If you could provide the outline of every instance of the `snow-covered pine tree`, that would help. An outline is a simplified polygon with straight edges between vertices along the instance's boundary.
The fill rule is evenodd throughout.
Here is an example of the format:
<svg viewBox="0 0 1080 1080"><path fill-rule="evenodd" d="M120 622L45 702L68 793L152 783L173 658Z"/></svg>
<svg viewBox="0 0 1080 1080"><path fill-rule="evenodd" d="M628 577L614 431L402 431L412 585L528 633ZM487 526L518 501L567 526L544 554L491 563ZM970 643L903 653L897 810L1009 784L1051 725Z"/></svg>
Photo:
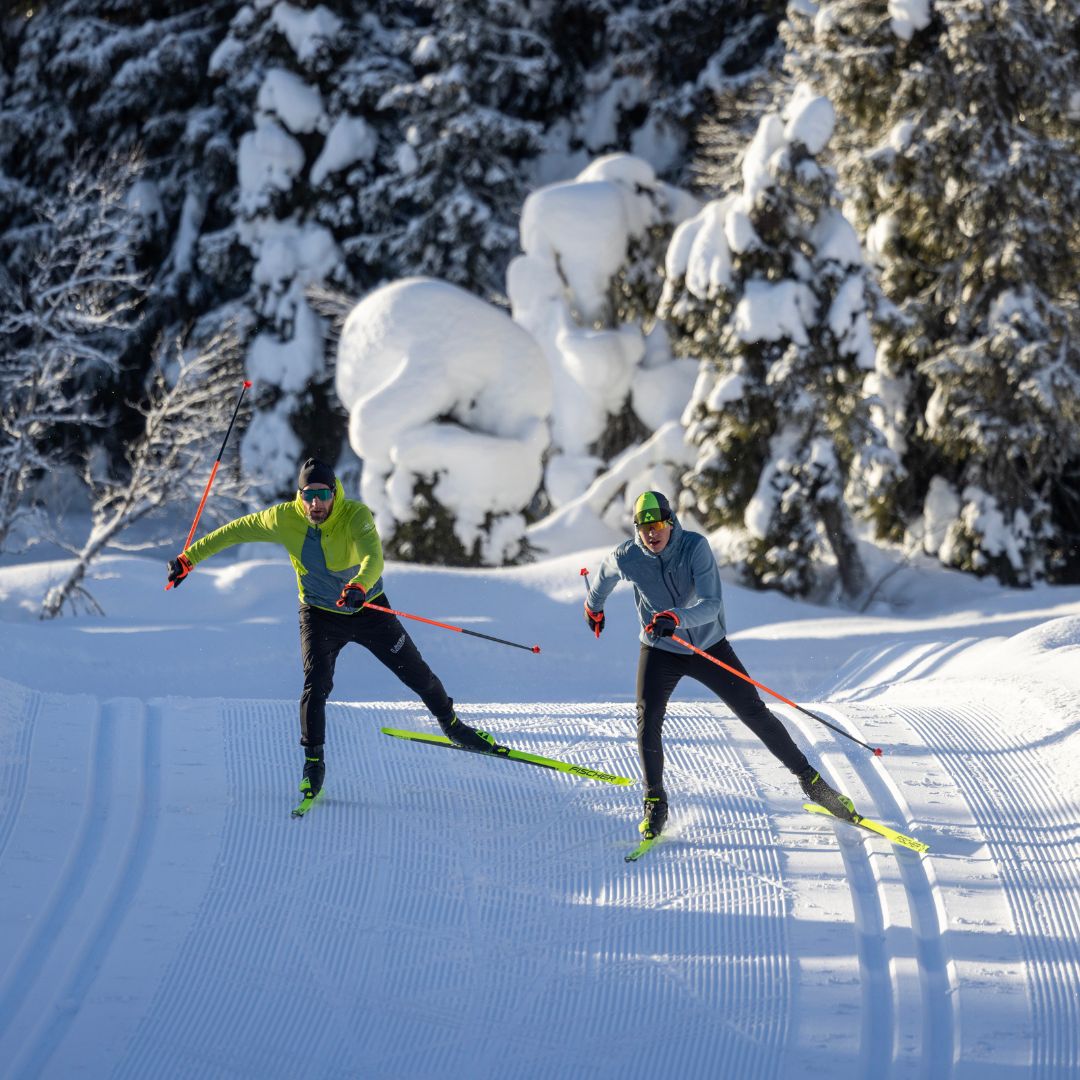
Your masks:
<svg viewBox="0 0 1080 1080"><path fill-rule="evenodd" d="M140 324L124 333L111 374L97 372L94 409L106 419L105 429L87 434L118 456L134 417L124 402L137 394L155 336L163 326L184 324L203 304L209 290L190 292L176 283L182 263L190 264L191 219L206 213L184 178L207 152L205 135L186 157L181 149L192 141L191 116L203 116L202 128L216 126L204 116L210 107L210 90L201 73L224 19L222 0L136 2L132 0L66 0L12 10L5 25L4 63L7 76L0 84L0 238L8 271L19 285L35 276L33 236L41 207L52 206L72 183L84 187L86 171L116 175L107 160L141 157L139 174L128 173L120 199L130 212L127 259L148 277ZM71 450L80 450L78 431L72 430Z"/></svg>
<svg viewBox="0 0 1080 1080"><path fill-rule="evenodd" d="M1080 129L1077 125L1076 88L1080 83L1076 4L958 2L899 6L859 0L793 5L785 30L791 70L833 101L839 111L838 168L853 205L856 223L881 267L882 287L904 316L882 339L880 379L891 384L894 436L903 447L911 483L881 491L882 525L907 526L945 563L1023 585L1038 579L1080 580L1080 312L1076 299L1076 268L1080 261L1080 183Z"/></svg>
<svg viewBox="0 0 1080 1080"><path fill-rule="evenodd" d="M764 116L742 162L743 189L711 204L676 233L668 263L670 279L661 312L684 337L683 348L702 357L701 375L686 414L689 440L697 447L698 460L686 479L695 512L710 527L730 526L739 540L749 581L797 595L819 593L831 583L824 564L833 564L844 594L853 599L864 587L864 573L844 495L851 463L861 454L889 455L874 431L860 384L875 360L870 325L878 298L854 231L841 212L835 175L819 161L831 135L834 113L828 101L799 86L783 112Z"/></svg>
<svg viewBox="0 0 1080 1080"><path fill-rule="evenodd" d="M389 267L393 276L427 275L452 282L488 298L505 296L505 269L517 246L517 220L525 196L528 163L539 153L544 120L563 103L567 85L555 56L529 6L513 0L421 0L416 6L429 17L409 35L412 76L386 91L378 108L399 118L400 138L392 170L364 189L359 197L362 215L371 227L348 246L369 264Z"/></svg>
<svg viewBox="0 0 1080 1080"><path fill-rule="evenodd" d="M630 152L647 160L662 177L681 183L694 128L720 78L756 67L776 38L776 27L785 9L783 0L746 5L739 0L717 3L713 0L641 0L629 5L617 0L565 0L556 6L549 37L577 87L577 104L547 130L548 141L562 144L579 171L592 157L613 152Z"/></svg>
<svg viewBox="0 0 1080 1080"><path fill-rule="evenodd" d="M297 461L303 448L336 462L344 433L344 418L332 398L332 369L328 363L325 327L303 293L312 283L350 284L334 228L349 217L340 188L330 178L373 155L375 138L365 119L351 112L353 98L337 91L356 74L355 52L367 45L351 4L317 5L308 9L285 2L248 4L238 10L209 64L209 74L220 81L219 98L246 117L246 128L238 138L234 216L219 232L217 247L240 246L248 252L251 262L245 302L254 312L255 324L246 359L248 377L254 382L254 415L241 443L242 463L261 498L275 498L292 489Z"/></svg>

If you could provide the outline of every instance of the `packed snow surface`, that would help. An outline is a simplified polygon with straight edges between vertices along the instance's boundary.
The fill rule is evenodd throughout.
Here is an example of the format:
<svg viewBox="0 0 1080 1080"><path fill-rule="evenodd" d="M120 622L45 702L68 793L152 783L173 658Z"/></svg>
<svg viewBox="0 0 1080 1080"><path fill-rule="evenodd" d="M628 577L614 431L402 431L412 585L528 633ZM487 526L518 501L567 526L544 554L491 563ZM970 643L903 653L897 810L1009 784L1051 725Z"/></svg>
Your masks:
<svg viewBox="0 0 1080 1080"><path fill-rule="evenodd" d="M274 548L250 547L210 560L176 591L165 592L162 561L115 555L94 566L89 586L107 614L37 622L33 609L63 562L0 567L0 760L6 803L0 823L0 1053L5 1076L165 1078L641 1077L1074 1078L1080 1069L1080 789L1075 764L1080 723L1080 588L1011 592L940 570L906 568L885 581L881 595L904 602L859 616L727 586L727 616L735 647L754 677L885 753L880 759L795 710L775 703L797 740L863 812L931 844L922 857L853 827L804 813L795 782L720 703L689 682L675 694L666 725L671 834L638 864L626 864L642 797L633 738L636 635L629 589L615 591L599 641L584 626L580 569L598 567L601 547L511 570L467 572L389 565L386 600L395 608L540 648L539 655L411 621L407 627L467 718L520 748L632 777L628 788L386 738L380 725L434 731L433 721L396 681L358 648L341 654L328 725L326 798L302 821L289 818L300 775L296 699L300 684L293 573Z"/></svg>

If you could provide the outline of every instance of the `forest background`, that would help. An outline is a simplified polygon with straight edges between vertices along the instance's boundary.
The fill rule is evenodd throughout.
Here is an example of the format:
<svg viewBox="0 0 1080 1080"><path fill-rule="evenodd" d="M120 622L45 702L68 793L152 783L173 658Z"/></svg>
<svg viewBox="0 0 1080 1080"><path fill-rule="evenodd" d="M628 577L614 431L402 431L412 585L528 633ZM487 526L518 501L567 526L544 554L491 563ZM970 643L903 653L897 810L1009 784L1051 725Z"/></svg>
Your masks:
<svg viewBox="0 0 1080 1080"><path fill-rule="evenodd" d="M1080 582L1080 343L1076 274L1080 252L1080 7L1074 2L941 1L741 3L594 0L326 3L87 0L34 4L5 5L0 47L0 556L53 540L78 555L73 577L43 600L43 615L88 602L80 571L109 546L152 542L197 502L243 378L254 383L208 510L208 523L292 494L297 457L311 452L335 462L349 489L377 507L387 551L398 559L467 566L516 563L559 550L557 534L589 522L622 531L634 486L664 486L746 584L865 607L880 588L872 552L919 553L1010 585ZM476 348L495 364L535 365L527 485L493 485L490 506L460 493L485 468L479 451L458 456L457 494L437 460L391 474L364 459L361 416L375 427L371 396L423 342L418 325L469 321L474 301L503 327ZM441 437L507 438L466 388L422 421ZM394 316L407 325L402 349L348 337L350 315ZM513 369L482 370L466 344L443 355L444 371L512 381ZM389 303L419 277L439 282L433 307ZM394 431L386 460L409 458Z"/></svg>

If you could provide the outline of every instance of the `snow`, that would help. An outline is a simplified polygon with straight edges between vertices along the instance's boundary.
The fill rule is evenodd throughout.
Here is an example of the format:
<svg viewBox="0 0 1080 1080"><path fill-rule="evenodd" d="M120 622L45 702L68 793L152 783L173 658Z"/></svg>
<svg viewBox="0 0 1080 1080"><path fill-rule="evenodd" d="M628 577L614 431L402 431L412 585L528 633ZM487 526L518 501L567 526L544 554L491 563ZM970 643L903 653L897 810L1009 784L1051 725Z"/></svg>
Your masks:
<svg viewBox="0 0 1080 1080"><path fill-rule="evenodd" d="M642 240L650 228L661 225L675 226L698 211L698 203L689 194L659 180L649 162L629 154L612 154L594 160L572 180L544 186L525 199L520 226L522 254L511 262L506 279L514 319L538 343L550 372L553 387L552 450L545 472L545 489L554 506L559 508L578 496L602 466L588 449L600 439L610 419L630 396L635 408L644 401L649 422L654 428L680 415L686 399L674 400L687 384L685 364L672 359L668 350L648 340L638 323L616 325L609 294L613 277L629 262L633 242Z"/></svg>
<svg viewBox="0 0 1080 1080"><path fill-rule="evenodd" d="M314 57L324 41L333 37L344 24L342 19L321 4L308 11L304 11L282 0L273 6L272 21L287 40L298 60L304 62Z"/></svg>
<svg viewBox="0 0 1080 1080"><path fill-rule="evenodd" d="M325 133L327 120L321 95L318 89L307 83L294 73L285 69L271 68L265 75L257 96L257 109L268 114L275 114L286 128L294 134L306 134L318 131Z"/></svg>
<svg viewBox="0 0 1080 1080"><path fill-rule="evenodd" d="M373 159L377 146L377 137L375 131L363 118L344 115L337 118L328 134L322 150L311 168L311 180L314 185L321 185L329 175L347 168L358 162L368 162Z"/></svg>
<svg viewBox="0 0 1080 1080"><path fill-rule="evenodd" d="M435 477L435 497L456 517L455 531L466 549L479 539L488 546L486 556L497 563L514 554L512 534L520 541L526 524L520 514L540 485L543 454L548 445L552 391L547 368L537 345L510 317L453 285L415 277L374 290L350 312L341 334L336 373L336 392L349 413L350 445L364 462L363 494L384 533L415 518L414 490L417 481ZM510 517L501 523L498 538L483 539L479 530L488 514Z"/></svg>
<svg viewBox="0 0 1080 1080"><path fill-rule="evenodd" d="M0 831L0 1047L8 1076L213 1076L273 1080L298 1076L593 1077L1071 1077L1080 1069L1080 858L1077 718L1080 714L1080 588L1013 590L934 567L928 557L886 567L876 610L861 616L724 586L734 645L754 678L886 752L880 759L784 704L773 704L797 740L865 812L931 844L921 857L854 828L803 813L794 781L718 701L692 682L675 692L665 729L672 822L669 838L638 864L626 864L641 800L633 735L636 635L629 589L614 592L599 641L583 625L581 567L595 571L608 546L569 548L589 537L567 521L568 553L513 570L452 571L390 563L385 576L394 608L542 648L539 655L409 621L412 637L454 697L459 713L521 748L632 777L626 788L387 739L380 725L434 731L433 721L389 673L358 648L342 652L329 716L327 797L300 823L289 818L301 767L295 703L300 683L293 574L283 551L259 544L202 564L181 589L164 593L164 558L111 554L91 568L89 586L107 614L36 621L36 602L69 564L63 559L0 566L0 769L8 802Z"/></svg>
<svg viewBox="0 0 1080 1080"><path fill-rule="evenodd" d="M734 326L740 340L747 342L772 341L788 338L800 345L808 344L806 322L813 320L815 303L813 294L808 287L796 281L786 280L774 283L759 279L747 281L744 293L735 308Z"/></svg>
<svg viewBox="0 0 1080 1080"><path fill-rule="evenodd" d="M237 165L241 207L245 213L252 214L268 205L273 190L288 191L303 168L305 159L302 146L268 115L258 114L255 119L255 129L241 136L238 152Z"/></svg>
<svg viewBox="0 0 1080 1080"><path fill-rule="evenodd" d="M930 8L930 0L889 0L888 7L891 28L894 34L903 41L910 41L916 31L924 29L929 25L931 19Z"/></svg>

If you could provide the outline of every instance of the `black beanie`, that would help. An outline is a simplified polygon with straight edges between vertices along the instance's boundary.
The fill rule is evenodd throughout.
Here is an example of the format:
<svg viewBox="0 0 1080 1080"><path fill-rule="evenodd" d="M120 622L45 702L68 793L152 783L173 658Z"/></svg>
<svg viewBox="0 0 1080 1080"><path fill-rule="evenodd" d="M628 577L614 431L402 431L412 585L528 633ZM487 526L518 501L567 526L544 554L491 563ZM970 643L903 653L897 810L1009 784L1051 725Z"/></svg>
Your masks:
<svg viewBox="0 0 1080 1080"><path fill-rule="evenodd" d="M298 489L302 489L311 484L323 484L332 491L335 489L335 475L331 466L315 458L307 458L300 467L298 478Z"/></svg>

